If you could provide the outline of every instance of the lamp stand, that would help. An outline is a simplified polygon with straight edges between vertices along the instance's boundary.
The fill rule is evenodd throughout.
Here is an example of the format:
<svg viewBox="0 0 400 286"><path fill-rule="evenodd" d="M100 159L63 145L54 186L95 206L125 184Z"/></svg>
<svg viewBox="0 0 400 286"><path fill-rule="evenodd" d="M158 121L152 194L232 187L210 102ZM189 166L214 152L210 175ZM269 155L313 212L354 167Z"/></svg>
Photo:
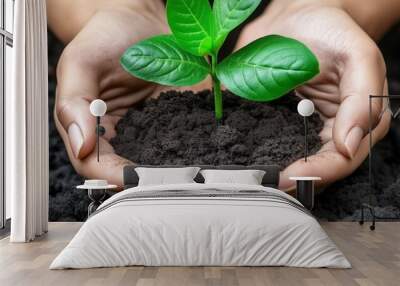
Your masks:
<svg viewBox="0 0 400 286"><path fill-rule="evenodd" d="M368 203L361 203L360 207L361 209L361 217L359 223L361 226L364 222L364 209L368 209L372 217L372 223L370 226L370 230L375 230L376 219L381 219L386 220L397 219L399 218L380 217L376 216L372 202L373 181L372 170L372 132L372 99L376 98L381 99L388 99L389 101L392 99L396 99L400 100L400 95L390 95L386 96L382 95L369 95L369 152L369 163L368 168L369 176Z"/></svg>
<svg viewBox="0 0 400 286"><path fill-rule="evenodd" d="M100 153L99 149L99 145L100 131L100 116L97 116L96 119L96 125L97 123L96 129L96 133L97 139L96 137L97 143L97 162L99 162L99 153Z"/></svg>
<svg viewBox="0 0 400 286"><path fill-rule="evenodd" d="M305 147L305 162L307 162L308 152L308 123L307 116L304 116L304 133L305 143L304 141Z"/></svg>

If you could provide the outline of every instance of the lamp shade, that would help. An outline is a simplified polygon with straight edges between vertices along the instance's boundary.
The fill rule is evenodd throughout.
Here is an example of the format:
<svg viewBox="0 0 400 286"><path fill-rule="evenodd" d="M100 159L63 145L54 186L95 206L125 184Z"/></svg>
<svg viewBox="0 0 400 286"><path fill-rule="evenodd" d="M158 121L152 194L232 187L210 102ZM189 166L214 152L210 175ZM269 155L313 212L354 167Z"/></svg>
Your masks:
<svg viewBox="0 0 400 286"><path fill-rule="evenodd" d="M298 104L297 108L298 112L301 116L306 117L311 116L314 112L315 110L314 105L312 101L307 99L302 99Z"/></svg>
<svg viewBox="0 0 400 286"><path fill-rule="evenodd" d="M98 116L104 116L107 110L107 106L105 102L104 101L100 99L95 99L97 100L93 100L90 105L90 111L92 115L97 117Z"/></svg>

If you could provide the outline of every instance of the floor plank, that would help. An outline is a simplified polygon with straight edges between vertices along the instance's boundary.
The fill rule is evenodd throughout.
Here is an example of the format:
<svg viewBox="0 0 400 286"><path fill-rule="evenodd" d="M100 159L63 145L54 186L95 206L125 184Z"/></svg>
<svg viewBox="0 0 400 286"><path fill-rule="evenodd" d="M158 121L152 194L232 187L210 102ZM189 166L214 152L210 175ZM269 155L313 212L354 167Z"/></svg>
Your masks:
<svg viewBox="0 0 400 286"><path fill-rule="evenodd" d="M219 285L236 286L296 285L313 286L327 285L384 286L399 285L398 274L400 270L400 222L384 222L377 224L377 229L373 232L368 229L368 225L360 226L356 223L348 222L321 222L322 226L331 238L345 254L352 264L353 268L348 270L336 269L314 269L275 267L129 267L75 270L64 270L52 271L48 270L49 265L58 253L63 249L80 227L82 223L49 223L49 233L29 244L10 244L8 238L0 240L0 286L33 286L40 285L63 286L82 285L86 286L99 285L173 286L189 285L198 286L215 286Z"/></svg>

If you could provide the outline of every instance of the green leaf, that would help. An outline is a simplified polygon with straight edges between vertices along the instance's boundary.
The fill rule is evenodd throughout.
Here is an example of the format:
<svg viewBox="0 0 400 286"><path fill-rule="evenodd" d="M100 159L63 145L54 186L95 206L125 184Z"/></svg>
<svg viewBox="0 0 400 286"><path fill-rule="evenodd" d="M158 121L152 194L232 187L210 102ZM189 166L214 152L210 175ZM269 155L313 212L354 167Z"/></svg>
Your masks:
<svg viewBox="0 0 400 286"><path fill-rule="evenodd" d="M215 43L216 49L219 49L222 45L230 31L231 31L238 26L250 16L261 2L261 0L215 0L213 6L213 13L215 25Z"/></svg>
<svg viewBox="0 0 400 286"><path fill-rule="evenodd" d="M186 86L195 84L203 80L209 74L209 65L204 57L195 56L182 49L176 42L172 35L161 35L147 39L136 44L127 49L120 60L122 67L131 74L139 78L165 85L180 86Z"/></svg>
<svg viewBox="0 0 400 286"><path fill-rule="evenodd" d="M319 73L319 64L317 59L313 53L303 44L297 40L275 35L260 38L239 50L224 60L217 66L216 71L218 77L223 84L231 91L239 96L250 100L259 101L270 101L279 98L299 85L309 80Z"/></svg>
<svg viewBox="0 0 400 286"><path fill-rule="evenodd" d="M167 17L170 28L179 45L194 55L203 56L210 53L213 47L212 32L212 23L213 23L211 7L208 0L167 0Z"/></svg>

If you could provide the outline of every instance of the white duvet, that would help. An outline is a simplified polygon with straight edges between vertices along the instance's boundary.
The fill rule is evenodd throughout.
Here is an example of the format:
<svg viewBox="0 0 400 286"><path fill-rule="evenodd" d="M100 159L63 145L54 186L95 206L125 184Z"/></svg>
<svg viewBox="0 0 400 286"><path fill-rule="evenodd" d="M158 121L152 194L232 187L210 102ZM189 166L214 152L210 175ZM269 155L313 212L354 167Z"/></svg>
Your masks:
<svg viewBox="0 0 400 286"><path fill-rule="evenodd" d="M116 194L101 205L98 213L88 219L68 245L51 264L49 269L105 267L136 265L155 266L281 266L349 268L350 264L341 252L323 230L315 218L291 205L272 200L266 200L255 198L215 198L211 197L159 198L117 201L133 192L180 190L202 191L212 188L219 190L264 190L298 203L295 199L278 190L259 186L223 184L181 184L158 186L135 187Z"/></svg>

